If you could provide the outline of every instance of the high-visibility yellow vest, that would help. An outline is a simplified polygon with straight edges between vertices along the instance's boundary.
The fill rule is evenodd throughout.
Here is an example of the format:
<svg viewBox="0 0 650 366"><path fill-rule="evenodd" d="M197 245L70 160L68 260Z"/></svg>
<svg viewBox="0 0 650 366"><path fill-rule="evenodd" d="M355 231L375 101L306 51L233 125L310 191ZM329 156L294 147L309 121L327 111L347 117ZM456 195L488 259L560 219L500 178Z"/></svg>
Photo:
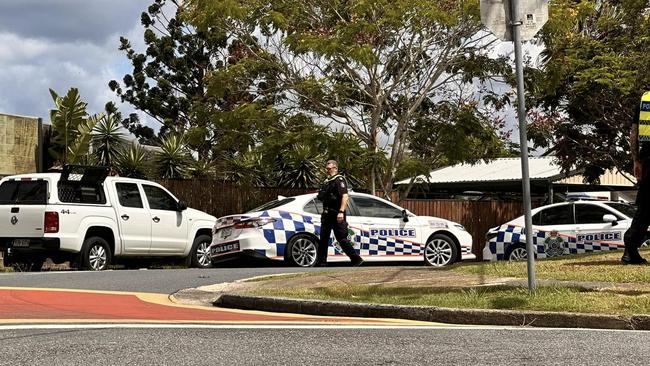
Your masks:
<svg viewBox="0 0 650 366"><path fill-rule="evenodd" d="M639 127L639 141L650 141L650 92L645 92L642 96L640 104Z"/></svg>

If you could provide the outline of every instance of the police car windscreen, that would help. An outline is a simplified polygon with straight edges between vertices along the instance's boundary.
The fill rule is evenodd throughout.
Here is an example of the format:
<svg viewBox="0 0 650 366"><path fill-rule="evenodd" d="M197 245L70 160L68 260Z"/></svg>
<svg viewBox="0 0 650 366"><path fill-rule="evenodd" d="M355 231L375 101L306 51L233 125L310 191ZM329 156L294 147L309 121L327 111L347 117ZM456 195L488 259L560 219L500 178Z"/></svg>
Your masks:
<svg viewBox="0 0 650 366"><path fill-rule="evenodd" d="M39 181L5 181L0 186L0 205L17 205L21 204L25 205L46 204L47 198L47 182L41 180Z"/></svg>
<svg viewBox="0 0 650 366"><path fill-rule="evenodd" d="M295 200L295 198L286 198L278 200L272 201L248 211L248 213L253 212L264 211L276 208L291 202Z"/></svg>
<svg viewBox="0 0 650 366"><path fill-rule="evenodd" d="M634 217L634 216L636 212L636 207L632 205L625 203L606 203L606 205L607 205L622 213L628 217L630 218Z"/></svg>

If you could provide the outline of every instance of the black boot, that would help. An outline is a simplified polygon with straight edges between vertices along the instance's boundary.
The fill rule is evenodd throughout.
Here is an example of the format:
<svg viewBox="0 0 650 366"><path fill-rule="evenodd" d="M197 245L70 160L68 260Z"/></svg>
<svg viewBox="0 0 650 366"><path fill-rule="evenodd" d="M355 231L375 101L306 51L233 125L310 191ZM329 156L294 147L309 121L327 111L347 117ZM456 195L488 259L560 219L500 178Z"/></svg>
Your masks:
<svg viewBox="0 0 650 366"><path fill-rule="evenodd" d="M625 264L630 264L634 265L645 264L647 263L647 260L640 256L640 255L637 248L625 248L624 253L621 259L621 261Z"/></svg>

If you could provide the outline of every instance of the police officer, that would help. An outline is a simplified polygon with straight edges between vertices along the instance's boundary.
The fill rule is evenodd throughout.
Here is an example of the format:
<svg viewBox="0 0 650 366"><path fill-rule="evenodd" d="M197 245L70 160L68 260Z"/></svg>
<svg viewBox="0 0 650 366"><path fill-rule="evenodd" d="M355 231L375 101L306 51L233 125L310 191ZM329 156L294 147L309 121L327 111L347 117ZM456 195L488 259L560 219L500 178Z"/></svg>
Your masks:
<svg viewBox="0 0 650 366"><path fill-rule="evenodd" d="M650 92L645 92L642 97L633 119L630 137L630 145L634 168L634 174L637 179L639 188L638 189L636 201L637 209L635 215L629 228L624 235L625 250L621 260L624 264L646 264L647 260L640 256L638 249L646 238L647 230L650 223Z"/></svg>
<svg viewBox="0 0 650 366"><path fill-rule="evenodd" d="M323 208L321 219L320 239L318 249L316 266L325 266L327 261L328 249L331 231L333 231L336 239L345 253L351 260L354 266L362 265L363 261L356 252L348 236L348 225L346 221L346 211L349 195L348 197L347 183L344 177L338 174L338 163L334 160L328 160L326 166L328 177L323 184L318 194L318 198L323 202Z"/></svg>

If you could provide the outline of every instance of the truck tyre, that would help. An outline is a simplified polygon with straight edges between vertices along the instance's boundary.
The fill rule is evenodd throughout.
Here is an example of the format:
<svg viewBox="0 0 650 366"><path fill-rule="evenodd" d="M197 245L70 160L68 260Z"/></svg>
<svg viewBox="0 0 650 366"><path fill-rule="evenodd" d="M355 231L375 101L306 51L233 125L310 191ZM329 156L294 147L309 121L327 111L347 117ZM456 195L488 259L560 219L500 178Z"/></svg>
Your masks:
<svg viewBox="0 0 650 366"><path fill-rule="evenodd" d="M195 238L189 255L186 261L186 264L191 267L204 268L208 268L212 266L209 250L209 246L211 245L212 239L209 235L200 235Z"/></svg>
<svg viewBox="0 0 650 366"><path fill-rule="evenodd" d="M106 270L110 264L112 255L107 241L101 237L94 236L86 239L84 242L80 256L80 269L97 271Z"/></svg>

